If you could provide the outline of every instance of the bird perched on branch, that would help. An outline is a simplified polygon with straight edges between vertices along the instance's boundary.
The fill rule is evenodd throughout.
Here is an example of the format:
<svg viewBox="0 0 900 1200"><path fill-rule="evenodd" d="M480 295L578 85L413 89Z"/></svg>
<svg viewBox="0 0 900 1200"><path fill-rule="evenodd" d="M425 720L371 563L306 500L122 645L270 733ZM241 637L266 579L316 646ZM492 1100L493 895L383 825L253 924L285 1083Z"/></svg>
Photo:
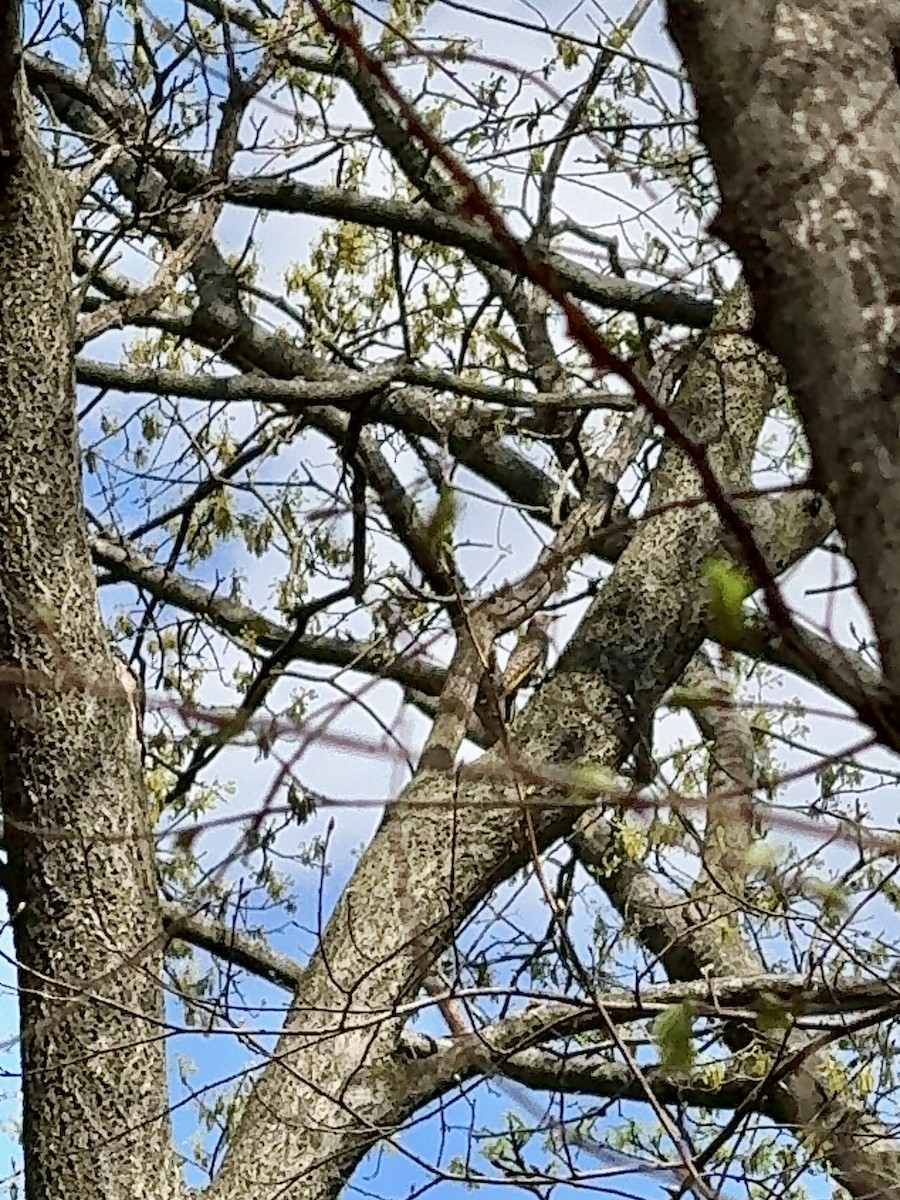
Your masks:
<svg viewBox="0 0 900 1200"><path fill-rule="evenodd" d="M548 631L552 618L548 613L538 613L530 621L514 647L498 685L498 697L503 707L505 720L510 720L514 712L516 696L521 689L528 686L536 676L546 665L550 642Z"/></svg>

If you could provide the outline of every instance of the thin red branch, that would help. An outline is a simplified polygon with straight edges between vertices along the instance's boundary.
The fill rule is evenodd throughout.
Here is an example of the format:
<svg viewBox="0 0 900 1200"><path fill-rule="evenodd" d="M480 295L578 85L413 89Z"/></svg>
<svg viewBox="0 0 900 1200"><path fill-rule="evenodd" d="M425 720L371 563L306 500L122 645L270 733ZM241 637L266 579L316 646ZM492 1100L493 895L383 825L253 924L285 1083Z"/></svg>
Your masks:
<svg viewBox="0 0 900 1200"><path fill-rule="evenodd" d="M565 313L568 335L586 351L599 374L614 373L629 385L636 400L646 408L669 439L689 459L701 479L706 495L734 536L753 579L763 592L768 610L780 633L827 686L835 672L832 665L817 658L796 631L793 620L750 527L734 506L710 464L704 448L687 436L662 404L656 400L632 366L618 357L608 346L585 312L572 298L556 271L533 249L519 240L508 228L503 219L471 175L418 116L413 107L393 82L382 64L365 49L354 26L334 19L317 0L311 0L311 6L323 28L351 54L359 67L373 76L404 118L410 135L416 137L444 168L463 192L458 207L460 215L482 220L517 271L547 292ZM891 724L891 705L860 693L858 715L881 736Z"/></svg>

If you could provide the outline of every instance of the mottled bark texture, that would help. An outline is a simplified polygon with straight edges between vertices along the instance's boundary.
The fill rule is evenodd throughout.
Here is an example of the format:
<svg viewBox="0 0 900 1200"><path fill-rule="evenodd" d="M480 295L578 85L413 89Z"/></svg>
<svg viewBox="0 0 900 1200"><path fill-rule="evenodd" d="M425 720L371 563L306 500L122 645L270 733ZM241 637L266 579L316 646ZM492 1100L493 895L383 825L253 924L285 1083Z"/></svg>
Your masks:
<svg viewBox="0 0 900 1200"><path fill-rule="evenodd" d="M74 411L70 285L72 202L32 136L3 196L0 216L0 656L17 681L0 713L0 764L21 985L28 1195L53 1200L172 1198L180 1191L166 1114L160 923L147 818L124 695L103 685L115 676L99 616L83 520ZM421 1066L402 1052L403 1003L414 997L462 922L490 891L575 822L571 793L514 779L499 748L484 758L494 777L455 779L446 773L422 770L385 819L329 921L320 949L296 981L296 993L275 1053L255 1085L210 1196L248 1200L337 1197L364 1153L428 1097ZM555 670L511 729L514 752L548 767L617 766L630 754L639 730L698 649L707 629L702 563L731 544L712 505L694 503L702 493L700 478L678 444L668 444L655 475L649 518L637 526ZM745 294L736 291L689 368L672 409L685 437L702 446L726 490L747 488L753 451L780 376L746 336L752 315ZM214 262L195 266L201 305L180 332L221 351L234 365L288 378L316 376L295 345L261 332L216 285L222 274ZM791 541L758 537L779 562L792 559ZM221 622L241 622L238 605L218 605ZM160 591L176 586L153 568ZM539 800L527 823L521 805ZM108 543L110 561L125 553Z"/></svg>
<svg viewBox="0 0 900 1200"><path fill-rule="evenodd" d="M877 632L886 682L900 695L900 237L900 97L893 50L900 44L900 3L883 0L822 0L818 3L714 0L668 0L668 25L688 72L697 102L701 135L715 166L723 204L714 228L739 254L756 305L758 336L783 362L812 450L817 482L830 498Z"/></svg>
<svg viewBox="0 0 900 1200"><path fill-rule="evenodd" d="M711 749L702 854L703 868L689 896L660 884L644 866L620 851L615 821L601 814L585 815L577 826L571 842L583 863L648 951L658 957L673 983L718 977L751 979L765 974L767 964L744 936L741 925L750 846L756 835L751 799L757 778L753 734L744 708L726 706L697 709L697 722ZM900 1147L891 1131L864 1106L850 1101L834 1083L828 1048L812 1053L815 1035L797 1030L786 1037L780 1028L770 1035L767 1050L779 1065L796 1054L794 1069L769 1090L764 1109L773 1119L791 1129L814 1159L827 1160L836 1179L852 1197L900 1200ZM700 654L685 673L684 683L713 699L727 702L729 689ZM756 1025L734 1022L725 1027L724 1041L736 1054L765 1036Z"/></svg>
<svg viewBox="0 0 900 1200"><path fill-rule="evenodd" d="M710 869L689 901L683 894L659 883L648 870L620 850L615 824L594 813L581 821L572 841L581 860L627 922L629 930L662 963L671 981L742 977L750 979L765 974L764 960L742 935L739 919L741 885L736 874L728 874L726 856L704 848ZM768 1115L798 1135L813 1160L825 1161L837 1182L858 1200L900 1200L900 1148L892 1130L833 1083L827 1050L803 1056L814 1035L797 1031L786 1038L781 1030L770 1038L772 1060L784 1061L797 1053L795 1069L770 1090L764 1102ZM736 1022L727 1026L723 1040L736 1053L761 1037L759 1027ZM709 839L732 836L732 828L711 820L708 824Z"/></svg>
<svg viewBox="0 0 900 1200"><path fill-rule="evenodd" d="M406 1116L414 1078L424 1069L399 1055L397 1006L415 994L459 924L491 889L530 857L530 836L519 805L526 799L545 801L531 815L537 844L543 847L570 828L577 811L560 803L572 797L504 777L500 750L485 757L498 768L498 779L459 780L442 773L422 771L386 817L340 901L296 997L276 1053L251 1098L213 1194L263 1200L274 1192L291 1197L335 1197L367 1147ZM533 761L553 765L620 764L633 746L639 712L652 710L699 647L704 628L703 560L722 548L722 526L712 506L679 506L671 502L700 495L698 475L677 446L668 446L658 471L650 506L659 513L640 526L550 677L513 727L515 750ZM685 379L676 410L686 434L704 441L714 468L727 487L744 488L759 429L776 389L778 375L744 336L721 334L721 324L745 329L752 319L746 298L739 290L730 300Z"/></svg>
<svg viewBox="0 0 900 1200"><path fill-rule="evenodd" d="M27 1196L43 1200L168 1198L179 1194L167 1116L160 974L162 945L149 822L133 740L128 737L129 708L119 688L99 612L84 519L76 429L71 292L73 198L40 147L24 89L17 83L13 94L26 130L22 147L0 193L0 651L3 685L0 707L0 765L10 901L19 971Z"/></svg>

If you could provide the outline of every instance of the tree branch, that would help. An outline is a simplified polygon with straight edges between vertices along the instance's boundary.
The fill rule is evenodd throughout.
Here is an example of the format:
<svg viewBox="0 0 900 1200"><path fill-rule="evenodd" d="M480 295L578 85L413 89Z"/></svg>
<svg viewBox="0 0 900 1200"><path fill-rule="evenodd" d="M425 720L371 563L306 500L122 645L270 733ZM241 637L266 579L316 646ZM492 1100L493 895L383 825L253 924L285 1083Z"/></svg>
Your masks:
<svg viewBox="0 0 900 1200"><path fill-rule="evenodd" d="M363 195L336 187L313 185L283 176L234 176L225 183L216 179L191 156L171 150L160 151L149 138L143 150L172 187L197 197L213 191L223 202L260 211L300 214L349 221L454 248L506 271L513 264L489 232L467 220L429 205ZM544 259L576 298L604 307L691 328L706 328L716 310L710 301L697 299L690 291L673 287L629 282L613 275L603 275L554 252L545 252ZM113 110L86 81L62 65L28 54L25 63L30 77L48 93L60 118L79 130L84 127L84 118L71 106L74 101L118 125Z"/></svg>
<svg viewBox="0 0 900 1200"><path fill-rule="evenodd" d="M304 411L307 407L330 405L342 409L383 394L391 384L409 384L514 409L539 410L549 406L566 411L591 411L632 412L635 404L629 397L602 389L573 393L527 392L465 379L455 374L401 359L356 371L334 371L333 377L314 381L272 378L254 373L217 376L91 360L80 356L75 365L79 384L113 388L128 393L137 392L231 402L255 401L281 404L287 412ZM470 418L488 423L496 421L496 413L489 410L480 413L470 410Z"/></svg>
<svg viewBox="0 0 900 1200"><path fill-rule="evenodd" d="M239 644L273 651L291 637L291 629L267 618L251 606L216 594L205 586L150 560L129 544L95 535L89 539L94 563L116 579L149 591L155 598L207 619L224 634ZM379 675L431 696L439 695L443 684L444 668L423 658L399 655L380 642L368 644L356 640L308 635L298 642L297 657L309 662Z"/></svg>
<svg viewBox="0 0 900 1200"><path fill-rule="evenodd" d="M170 940L182 940L262 979L293 992L300 986L303 978L303 968L287 955L278 954L269 947L263 937L255 937L235 929L224 922L213 919L171 902L162 902L162 915L164 927Z"/></svg>
<svg viewBox="0 0 900 1200"><path fill-rule="evenodd" d="M766 971L761 956L739 936L734 915L710 921L705 905L697 911L682 895L660 886L642 864L615 853L616 835L614 826L603 814L589 814L580 821L571 842L581 861L645 947L661 961L672 981L699 980L703 975L754 978ZM893 1200L900 1198L900 1149L888 1128L865 1110L857 1107L828 1083L827 1062L821 1051L800 1057L796 1071L771 1090L767 1110L793 1130L803 1130L807 1144L819 1146L818 1153L829 1161L839 1181L855 1197L878 1195ZM769 1040L775 1060L809 1048L809 1036L799 1031ZM759 1029L736 1021L726 1026L723 1039L735 1051L745 1048L750 1039L764 1036Z"/></svg>
<svg viewBox="0 0 900 1200"><path fill-rule="evenodd" d="M321 1194L332 1194L343 1185L337 1161L362 1154L373 1128L383 1129L404 1105L409 1082L383 1073L394 1055L403 1020L382 1016L362 1032L343 1029L329 1014L349 1006L385 1015L418 989L460 922L501 881L572 825L573 813L559 793L514 778L459 778L424 770L388 813L340 899L287 1020L278 1049L252 1096L212 1193L217 1196L243 1190L248 1199L260 1194L263 1164L276 1162L291 1177L315 1178ZM641 525L555 669L512 728L513 747L548 765L588 761L617 766L631 750L636 732L626 693L640 679L644 701L653 707L700 645L705 591L700 563L720 545L720 522L711 507L687 510L671 505ZM735 486L747 479L753 455L735 429L759 424L777 384L740 336L720 333L711 337L711 353L698 357L686 382L699 408L712 403L723 439L709 442L710 462ZM664 451L657 501L690 493L697 487L695 471L677 446ZM322 1131L315 1148L298 1148L290 1133L291 1113L302 1113ZM357 1119L334 1103L352 1078ZM733 330L745 310L730 303L721 318ZM522 802L536 801L527 831L519 817ZM377 1071L380 1086L367 1090L363 1080ZM500 750L487 753L486 763L504 764Z"/></svg>

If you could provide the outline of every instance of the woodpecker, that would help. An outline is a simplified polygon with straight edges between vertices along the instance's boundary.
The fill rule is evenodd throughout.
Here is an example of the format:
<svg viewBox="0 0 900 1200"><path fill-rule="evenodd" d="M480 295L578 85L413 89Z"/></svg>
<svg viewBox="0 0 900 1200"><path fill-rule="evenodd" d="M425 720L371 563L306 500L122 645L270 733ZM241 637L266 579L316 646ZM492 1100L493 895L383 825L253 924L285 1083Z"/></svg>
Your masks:
<svg viewBox="0 0 900 1200"><path fill-rule="evenodd" d="M116 678L126 697L129 705L132 720L130 734L137 746L142 766L145 759L144 722L145 716L145 693L143 685L137 673L127 657L117 644L111 642Z"/></svg>
<svg viewBox="0 0 900 1200"><path fill-rule="evenodd" d="M498 696L503 705L505 720L510 720L514 712L516 696L521 689L527 686L546 665L550 642L548 630L552 617L545 613L538 613L531 620L511 653L498 686Z"/></svg>

